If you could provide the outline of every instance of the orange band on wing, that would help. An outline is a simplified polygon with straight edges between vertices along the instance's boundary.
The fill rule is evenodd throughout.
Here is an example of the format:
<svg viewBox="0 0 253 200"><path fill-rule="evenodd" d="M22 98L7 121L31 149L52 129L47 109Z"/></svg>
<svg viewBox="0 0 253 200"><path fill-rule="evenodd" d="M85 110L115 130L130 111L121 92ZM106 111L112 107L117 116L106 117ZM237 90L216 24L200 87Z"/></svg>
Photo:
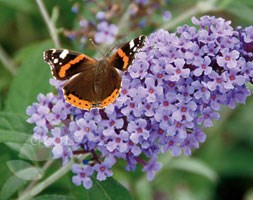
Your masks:
<svg viewBox="0 0 253 200"><path fill-rule="evenodd" d="M119 56L123 58L124 66L123 64L123 69L126 69L129 63L129 57L124 53L122 49L119 49L117 52Z"/></svg>
<svg viewBox="0 0 253 200"><path fill-rule="evenodd" d="M77 57L61 67L59 72L59 76L60 78L64 78L66 75L67 70L72 66L70 65L73 65L79 62L85 58L86 56L82 54L78 56Z"/></svg>
<svg viewBox="0 0 253 200"><path fill-rule="evenodd" d="M68 94L70 95L66 95L64 96L67 102L74 106L82 109L89 110L92 108L92 103L88 101L80 99L74 95L72 94Z"/></svg>
<svg viewBox="0 0 253 200"><path fill-rule="evenodd" d="M104 99L101 103L101 107L103 108L110 104L111 103L113 103L116 99L119 94L120 90L120 88L119 90L118 88L114 90L110 96Z"/></svg>
<svg viewBox="0 0 253 200"><path fill-rule="evenodd" d="M100 103L91 102L84 100L83 100L72 94L66 95L64 95L66 101L72 105L81 109L87 110L91 110L93 108L103 108L110 104L114 102L119 94L120 90L121 89L115 89L110 96L106 98Z"/></svg>

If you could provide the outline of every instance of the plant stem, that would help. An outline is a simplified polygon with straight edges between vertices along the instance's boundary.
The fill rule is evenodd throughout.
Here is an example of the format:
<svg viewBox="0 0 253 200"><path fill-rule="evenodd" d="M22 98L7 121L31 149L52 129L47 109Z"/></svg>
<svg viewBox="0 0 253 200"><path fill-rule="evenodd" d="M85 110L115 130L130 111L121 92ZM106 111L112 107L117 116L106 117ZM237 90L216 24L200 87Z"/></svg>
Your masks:
<svg viewBox="0 0 253 200"><path fill-rule="evenodd" d="M55 160L48 160L43 166L41 170L42 176L43 176L46 171L51 165L54 161ZM28 192L33 188L36 183L37 185L38 179L37 179L33 181L26 187L26 188L23 193L24 194Z"/></svg>
<svg viewBox="0 0 253 200"><path fill-rule="evenodd" d="M43 190L56 181L66 174L71 168L72 164L74 163L73 160L71 160L64 166L50 176L48 178L41 182L35 185L35 186L25 193L24 193L17 199L20 200L28 200L32 198L38 194Z"/></svg>
<svg viewBox="0 0 253 200"><path fill-rule="evenodd" d="M124 33L130 32L128 31L130 30L126 30L124 29L129 28L129 23L130 15L131 3L127 8L125 12L122 16L118 24L118 26L119 34Z"/></svg>
<svg viewBox="0 0 253 200"><path fill-rule="evenodd" d="M51 37L54 43L54 45L56 48L60 48L60 44L58 36L57 30L54 23L53 22L50 18L48 13L42 0L36 0L38 6L40 11L47 26Z"/></svg>
<svg viewBox="0 0 253 200"><path fill-rule="evenodd" d="M16 75L17 69L17 68L14 63L5 51L3 47L0 44L0 60L3 64L3 65L12 75Z"/></svg>
<svg viewBox="0 0 253 200"><path fill-rule="evenodd" d="M188 19L200 13L203 13L215 10L218 8L215 5L217 1L218 0L209 0L207 1L201 1L197 2L195 6L186 11L174 19L167 23L162 26L161 28L166 29L170 29L175 27L179 24Z"/></svg>

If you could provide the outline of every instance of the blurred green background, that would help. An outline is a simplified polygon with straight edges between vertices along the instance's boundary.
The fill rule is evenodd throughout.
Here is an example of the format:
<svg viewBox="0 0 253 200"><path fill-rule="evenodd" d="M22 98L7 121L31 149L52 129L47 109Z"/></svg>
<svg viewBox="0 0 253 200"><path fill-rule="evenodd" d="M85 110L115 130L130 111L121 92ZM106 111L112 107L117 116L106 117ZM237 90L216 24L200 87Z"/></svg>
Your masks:
<svg viewBox="0 0 253 200"><path fill-rule="evenodd" d="M188 158L183 155L177 158L172 158L169 154L160 156L164 168L156 175L155 181L148 182L144 174L139 169L136 173L124 171L124 164L119 163L114 170L114 178L129 189L133 199L144 200L231 200L253 200L253 95L247 99L246 105L239 105L233 111L225 107L221 113L222 117L212 128L206 129L207 139L205 143ZM42 61L42 53L45 49L54 47L46 25L35 1L31 0L0 0L0 22L1 26L0 39L0 137L1 144L0 149L0 177L0 199L14 199L25 190L30 183L14 176L7 164L10 160L26 160L20 156L21 141L25 141L22 134L15 134L16 130L31 134L33 128L25 124L25 108L35 101L38 93L46 93L53 90L48 81L51 76L49 67ZM232 21L232 27L240 26L245 27L253 24L253 0L196 1L180 0L170 0L164 2L163 7L172 13L171 21L162 23L155 27L147 26L143 32L150 33L158 28L168 27L171 32L176 30L177 25L187 24L192 25L190 20L193 15L199 17L205 14L219 16ZM55 18L62 47L79 50L76 42L72 42L64 37L63 29L74 29L77 25L77 16L71 12L71 8L76 1L58 0L44 0L47 10L51 16L52 11ZM74 186L71 181L71 173L69 173L43 190L37 199L94 199L97 190L94 186L88 193L83 188ZM46 172L45 177L61 167L61 161L54 161ZM35 162L27 161L33 165L43 166L43 162ZM153 16L155 21L159 21L159 14ZM186 16L182 18L189 11L195 11ZM132 1L125 1L124 4L128 4ZM85 54L90 51L84 48ZM118 19L114 19L116 24ZM214 2L213 6L209 7Z"/></svg>

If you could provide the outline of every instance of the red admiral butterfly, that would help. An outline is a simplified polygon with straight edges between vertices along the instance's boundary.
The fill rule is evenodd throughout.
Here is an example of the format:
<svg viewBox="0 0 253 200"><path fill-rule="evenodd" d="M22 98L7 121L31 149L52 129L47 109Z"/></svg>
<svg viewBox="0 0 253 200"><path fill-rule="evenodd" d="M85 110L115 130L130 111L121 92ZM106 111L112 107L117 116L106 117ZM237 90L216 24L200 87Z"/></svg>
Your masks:
<svg viewBox="0 0 253 200"><path fill-rule="evenodd" d="M133 61L137 52L143 46L147 36L141 35L122 46L117 52L110 57L109 56L105 56L99 61L84 54L66 49L51 49L44 52L44 60L50 65L53 77L59 80L68 80L64 83L63 88L64 96L67 102L76 107L87 110L94 108L102 108L115 101L120 92L122 79L116 68L123 71L126 71Z"/></svg>

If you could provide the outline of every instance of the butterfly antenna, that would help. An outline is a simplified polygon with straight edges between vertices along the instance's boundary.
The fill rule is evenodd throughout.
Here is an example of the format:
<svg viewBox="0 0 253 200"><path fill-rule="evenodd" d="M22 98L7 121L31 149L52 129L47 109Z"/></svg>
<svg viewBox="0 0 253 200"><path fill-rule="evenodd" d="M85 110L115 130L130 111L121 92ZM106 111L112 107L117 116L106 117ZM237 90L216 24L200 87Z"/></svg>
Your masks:
<svg viewBox="0 0 253 200"><path fill-rule="evenodd" d="M125 37L129 34L127 33L125 34L124 34L120 40L114 44L114 45L109 51L109 55L115 48L116 47L120 44L121 44L123 39L125 39Z"/></svg>
<svg viewBox="0 0 253 200"><path fill-rule="evenodd" d="M104 57L105 57L105 54L99 49L91 38L89 40L90 42L100 54Z"/></svg>
<svg viewBox="0 0 253 200"><path fill-rule="evenodd" d="M114 44L114 46L109 50L108 54L112 54L110 53L116 48L114 47L118 46L118 43Z"/></svg>

